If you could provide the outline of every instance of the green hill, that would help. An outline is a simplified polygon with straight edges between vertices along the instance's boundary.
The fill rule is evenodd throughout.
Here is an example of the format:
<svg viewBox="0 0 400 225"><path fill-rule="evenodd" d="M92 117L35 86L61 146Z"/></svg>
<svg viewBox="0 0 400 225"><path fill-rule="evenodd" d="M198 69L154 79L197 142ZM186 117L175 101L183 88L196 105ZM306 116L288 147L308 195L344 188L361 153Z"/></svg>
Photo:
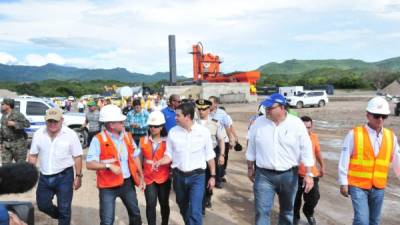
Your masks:
<svg viewBox="0 0 400 225"><path fill-rule="evenodd" d="M34 66L30 66L8 65L0 64L0 81L7 82L34 82L46 80L76 80L80 81L97 80L113 80L130 83L152 83L164 80L169 80L169 72L160 72L150 75L129 72L129 71L123 68L105 69L84 69L72 67L61 66L53 64L48 64L40 67ZM178 77L179 80L185 77Z"/></svg>
<svg viewBox="0 0 400 225"><path fill-rule="evenodd" d="M358 73L363 72L375 70L384 70L394 72L400 71L400 57L396 58L387 59L382 61L370 63L359 60L351 59L335 60L331 59L325 60L298 60L294 59L285 61L281 63L276 63L274 62L263 65L257 69L263 74L300 74L312 71L319 69L323 69L327 68L343 70L350 70Z"/></svg>

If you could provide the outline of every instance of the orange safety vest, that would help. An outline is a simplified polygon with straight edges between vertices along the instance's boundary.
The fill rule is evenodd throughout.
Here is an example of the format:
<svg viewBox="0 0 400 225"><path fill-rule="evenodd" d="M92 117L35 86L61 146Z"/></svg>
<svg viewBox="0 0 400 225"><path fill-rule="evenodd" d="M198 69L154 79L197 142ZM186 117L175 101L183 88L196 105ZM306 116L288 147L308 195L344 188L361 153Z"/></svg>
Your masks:
<svg viewBox="0 0 400 225"><path fill-rule="evenodd" d="M166 148L166 141L162 141L154 153L153 152L153 148L152 141L147 137L140 137L140 146L142 151L143 159L143 168L144 180L147 186L154 182L158 184L163 183L168 180L170 171L170 165L163 165L159 167L157 171L152 170L152 164L156 161L160 160L164 155Z"/></svg>
<svg viewBox="0 0 400 225"><path fill-rule="evenodd" d="M312 166L311 171L312 172L314 177L318 177L320 174L318 168L317 169L316 152L320 152L320 147L318 138L316 134L311 132L309 136L310 136L311 141L312 145L312 149L314 161L314 166ZM303 163L301 163L299 167L299 169L298 174L302 177L304 177L306 175L306 171L305 167Z"/></svg>
<svg viewBox="0 0 400 225"><path fill-rule="evenodd" d="M366 127L362 126L353 129L354 133L354 146L353 153L350 159L348 174L348 179L349 185L355 186L364 189L370 189L373 187L382 189L386 187L389 167L392 160L394 134L391 130L384 128L383 131L383 136L381 146L378 155L375 157L369 136Z"/></svg>
<svg viewBox="0 0 400 225"><path fill-rule="evenodd" d="M100 145L100 163L108 163L120 166L121 165L116 147L114 143L106 131L103 131L95 136L98 138ZM101 170L97 170L97 188L109 188L121 186L123 184L124 180L122 172L118 175L114 174L111 170L107 169L103 169ZM132 137L130 133L124 133L124 142L126 146L128 153L128 161L129 169L134 181L137 186L141 183L137 172L137 168L134 162L133 157L134 147L132 141Z"/></svg>

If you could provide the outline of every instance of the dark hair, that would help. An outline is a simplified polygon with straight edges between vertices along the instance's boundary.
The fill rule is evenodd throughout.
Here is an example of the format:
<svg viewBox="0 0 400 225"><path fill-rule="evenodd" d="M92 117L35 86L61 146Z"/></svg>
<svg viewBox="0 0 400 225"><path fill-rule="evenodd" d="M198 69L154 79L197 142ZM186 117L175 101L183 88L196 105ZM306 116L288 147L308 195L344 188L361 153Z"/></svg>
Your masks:
<svg viewBox="0 0 400 225"><path fill-rule="evenodd" d="M139 99L135 99L132 103L133 106L140 105L141 105L141 100Z"/></svg>
<svg viewBox="0 0 400 225"><path fill-rule="evenodd" d="M169 99L170 104L175 98L180 97L176 94L171 94L169 98Z"/></svg>
<svg viewBox="0 0 400 225"><path fill-rule="evenodd" d="M192 103L186 102L188 103L183 103L179 105L176 109L177 110L181 110L183 115L185 116L189 115L192 121L194 118L194 107Z"/></svg>
<svg viewBox="0 0 400 225"><path fill-rule="evenodd" d="M166 129L165 124L163 124L162 129L160 133L160 136L163 137L167 137L168 134ZM149 127L147 132L148 136L151 136L150 128Z"/></svg>
<svg viewBox="0 0 400 225"><path fill-rule="evenodd" d="M210 96L209 99L210 101L212 99L214 103L218 103L219 105L220 102L218 97L214 96Z"/></svg>
<svg viewBox="0 0 400 225"><path fill-rule="evenodd" d="M226 111L226 108L222 106L217 107L221 109L224 111Z"/></svg>
<svg viewBox="0 0 400 225"><path fill-rule="evenodd" d="M312 123L313 122L311 118L308 116L302 116L301 119L303 122L311 122Z"/></svg>

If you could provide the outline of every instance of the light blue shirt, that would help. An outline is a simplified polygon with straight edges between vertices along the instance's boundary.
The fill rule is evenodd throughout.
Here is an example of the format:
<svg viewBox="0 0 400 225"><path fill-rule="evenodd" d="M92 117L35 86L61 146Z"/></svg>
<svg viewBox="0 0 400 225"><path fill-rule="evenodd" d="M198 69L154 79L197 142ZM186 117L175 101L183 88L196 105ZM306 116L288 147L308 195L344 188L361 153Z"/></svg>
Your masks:
<svg viewBox="0 0 400 225"><path fill-rule="evenodd" d="M118 139L115 135L114 135L109 132L107 133L109 134L111 139L115 145L117 149L117 152L120 148L119 159L121 165L121 169L124 179L130 177L131 175L129 170L128 161L128 152L124 143L124 132L121 132L121 134ZM100 162L100 143L96 135L92 140L89 147L86 160L87 162L94 161ZM135 143L132 138L132 140L131 141L135 149L132 157L134 158L140 155L141 154L141 150L136 147Z"/></svg>

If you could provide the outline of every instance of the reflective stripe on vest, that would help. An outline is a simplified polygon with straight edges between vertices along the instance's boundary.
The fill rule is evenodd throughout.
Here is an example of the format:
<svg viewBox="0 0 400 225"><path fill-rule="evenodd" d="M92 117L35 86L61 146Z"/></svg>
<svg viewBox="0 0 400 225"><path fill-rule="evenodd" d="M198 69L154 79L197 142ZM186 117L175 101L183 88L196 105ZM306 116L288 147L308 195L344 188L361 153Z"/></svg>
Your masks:
<svg viewBox="0 0 400 225"><path fill-rule="evenodd" d="M377 156L375 158L374 152L368 132L366 127L362 126L353 129L354 133L354 149L350 161L348 175L348 180L350 185L365 189L371 189L372 187L381 188L386 187L389 166L392 159L392 155L394 143L393 144L394 135L391 130L384 128L382 142Z"/></svg>
<svg viewBox="0 0 400 225"><path fill-rule="evenodd" d="M113 164L119 166L121 166L118 153L114 143L108 134L104 131L96 135L99 141L100 145L100 162ZM101 170L97 170L97 188L108 188L117 187L123 184L124 180L122 173L118 175L114 174L111 170L107 169L103 169ZM136 185L139 185L140 181L137 173L137 169L133 159L133 155L134 149L131 135L128 133L124 133L123 139L127 150L128 158L128 164L130 173L133 178Z"/></svg>
<svg viewBox="0 0 400 225"><path fill-rule="evenodd" d="M150 141L148 137L140 137L140 146L142 151L143 159L143 168L144 180L147 186L148 185L154 182L158 184L163 183L168 180L169 176L170 169L170 165L164 165L159 167L157 171L152 170L152 166L153 162L160 160L164 155L166 148L166 141L164 140L160 143L156 151L153 154L153 145L151 141Z"/></svg>

